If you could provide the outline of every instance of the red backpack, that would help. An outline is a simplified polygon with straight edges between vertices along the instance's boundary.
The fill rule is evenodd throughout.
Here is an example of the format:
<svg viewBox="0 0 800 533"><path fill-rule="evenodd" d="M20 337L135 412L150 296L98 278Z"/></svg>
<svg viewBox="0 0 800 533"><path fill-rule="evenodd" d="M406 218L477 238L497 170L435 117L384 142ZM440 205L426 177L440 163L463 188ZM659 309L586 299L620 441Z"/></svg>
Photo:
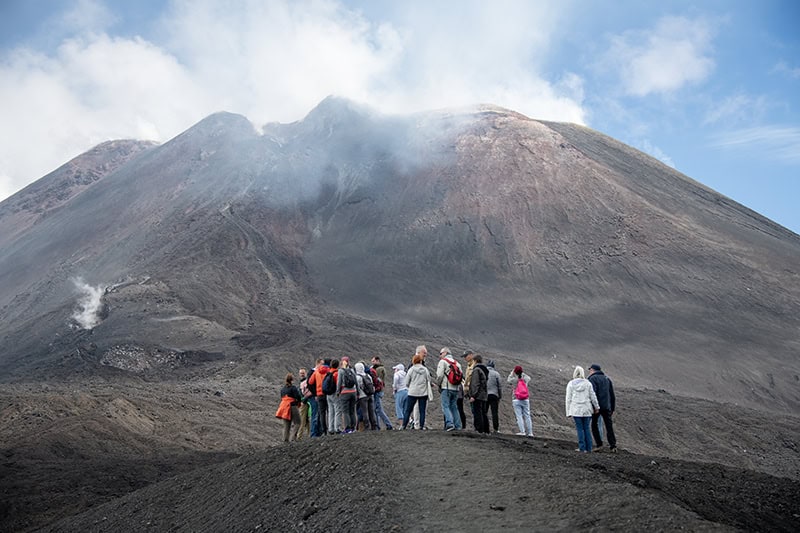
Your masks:
<svg viewBox="0 0 800 533"><path fill-rule="evenodd" d="M453 385L458 385L462 383L463 379L463 374L456 362L451 360L445 359L445 361L450 365L450 371L447 375L448 382Z"/></svg>

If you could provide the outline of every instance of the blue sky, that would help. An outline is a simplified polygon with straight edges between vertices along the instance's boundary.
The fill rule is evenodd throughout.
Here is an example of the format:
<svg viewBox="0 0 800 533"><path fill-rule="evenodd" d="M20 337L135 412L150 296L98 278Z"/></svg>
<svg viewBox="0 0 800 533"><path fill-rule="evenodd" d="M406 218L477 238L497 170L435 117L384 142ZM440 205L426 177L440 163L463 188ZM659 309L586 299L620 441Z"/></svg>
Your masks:
<svg viewBox="0 0 800 533"><path fill-rule="evenodd" d="M795 205L800 185L800 2L792 0L722 0L645 2L624 0L486 1L183 0L0 0L0 200L102 141L117 138L167 140L213 112L225 110L243 114L255 124L298 120L329 93L344 96L387 112L407 112L480 103L499 104L535 118L582 123L651 154L693 178L800 234L800 210Z"/></svg>

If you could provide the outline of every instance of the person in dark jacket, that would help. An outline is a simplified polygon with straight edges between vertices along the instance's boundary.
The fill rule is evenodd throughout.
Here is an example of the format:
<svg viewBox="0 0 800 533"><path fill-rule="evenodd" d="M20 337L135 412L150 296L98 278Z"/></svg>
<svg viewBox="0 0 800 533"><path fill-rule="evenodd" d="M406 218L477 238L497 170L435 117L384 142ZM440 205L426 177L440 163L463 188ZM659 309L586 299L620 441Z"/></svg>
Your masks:
<svg viewBox="0 0 800 533"><path fill-rule="evenodd" d="M616 452L616 440L613 428L612 416L615 410L615 396L612 382L602 371L600 366L596 364L592 364L589 368L589 375L588 380L592 383L599 405L599 412L592 414L591 429L595 442L595 447L599 448L603 446L602 437L599 430L598 419L602 416L606 435L611 453Z"/></svg>
<svg viewBox="0 0 800 533"><path fill-rule="evenodd" d="M301 395L299 390L293 383L294 377L292 373L288 373L285 379L285 383L280 392L281 402L275 417L281 418L284 423L283 440L286 442L297 440L297 435L300 423L299 407L301 403Z"/></svg>
<svg viewBox="0 0 800 533"><path fill-rule="evenodd" d="M474 428L480 433L490 433L487 412L487 406L488 394L487 389L489 370L482 362L482 357L479 355L473 355L473 360L475 364L471 377L469 387L469 399L473 407Z"/></svg>

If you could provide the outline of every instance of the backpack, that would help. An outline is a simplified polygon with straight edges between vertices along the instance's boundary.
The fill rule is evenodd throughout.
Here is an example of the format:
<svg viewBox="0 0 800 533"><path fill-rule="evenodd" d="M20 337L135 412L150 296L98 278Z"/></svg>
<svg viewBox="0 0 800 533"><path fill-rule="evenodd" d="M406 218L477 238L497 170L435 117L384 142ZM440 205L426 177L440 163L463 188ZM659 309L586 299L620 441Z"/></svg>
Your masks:
<svg viewBox="0 0 800 533"><path fill-rule="evenodd" d="M323 380L322 385L322 391L324 395L332 395L336 393L336 382L334 379L333 372L328 372Z"/></svg>
<svg viewBox="0 0 800 533"><path fill-rule="evenodd" d="M339 369L339 374L342 380L342 384L343 388L356 388L356 383L355 374L353 370L349 368Z"/></svg>
<svg viewBox="0 0 800 533"><path fill-rule="evenodd" d="M367 372L370 376L371 375L374 387L374 393L382 392L384 387L383 382L378 376L377 370L371 366Z"/></svg>
<svg viewBox="0 0 800 533"><path fill-rule="evenodd" d="M366 395L370 395L374 394L375 390L374 383L371 374L365 373L362 379L362 386L363 390Z"/></svg>
<svg viewBox="0 0 800 533"><path fill-rule="evenodd" d="M523 379L519 378L517 384L515 388L514 395L515 399L521 400L525 400L529 398L529 394L527 385Z"/></svg>
<svg viewBox="0 0 800 533"><path fill-rule="evenodd" d="M447 375L448 382L452 385L458 385L462 383L463 379L463 374L461 370L458 366L456 362L446 359L446 361L450 367L450 371Z"/></svg>
<svg viewBox="0 0 800 533"><path fill-rule="evenodd" d="M309 398L313 396L313 394L310 390L307 384L307 379L303 379L305 380L301 381L300 388L302 395L304 400Z"/></svg>

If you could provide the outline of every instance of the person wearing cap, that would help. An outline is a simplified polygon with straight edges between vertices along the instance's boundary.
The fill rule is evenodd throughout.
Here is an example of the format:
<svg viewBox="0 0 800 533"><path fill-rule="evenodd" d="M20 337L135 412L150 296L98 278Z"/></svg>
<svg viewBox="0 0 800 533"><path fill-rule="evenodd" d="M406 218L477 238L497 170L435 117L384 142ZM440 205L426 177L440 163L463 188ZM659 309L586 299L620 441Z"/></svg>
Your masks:
<svg viewBox="0 0 800 533"><path fill-rule="evenodd" d="M461 366L453 357L449 348L443 347L440 351L440 360L437 366L436 376L436 380L441 392L441 406L445 421L445 430L449 431L462 429L460 416L457 407L458 391L460 383L452 384L449 377L456 367L461 374Z"/></svg>
<svg viewBox="0 0 800 533"><path fill-rule="evenodd" d="M585 377L584 369L580 366L576 366L573 372L573 378L566 387L565 404L567 417L572 417L576 427L579 448L575 451L585 452L592 452L592 438L590 428L592 415L600 409L593 386Z"/></svg>
<svg viewBox="0 0 800 533"><path fill-rule="evenodd" d="M523 436L533 437L531 414L530 410L529 389L530 377L524 372L522 366L517 365L508 376L507 380L514 388L512 404L519 431L516 435Z"/></svg>
<svg viewBox="0 0 800 533"><path fill-rule="evenodd" d="M393 379L393 394L395 398L395 413L398 420L398 425L402 425L408 393L408 389L405 383L406 372L405 367L402 363L399 363L393 367L394 372Z"/></svg>
<svg viewBox="0 0 800 533"><path fill-rule="evenodd" d="M613 427L612 416L615 409L615 396L612 382L603 372L598 364L592 364L589 368L589 375L588 379L591 383L596 394L599 406L599 412L592 414L591 429L597 448L603 447L602 434L601 436L598 420L602 416L609 449L614 454L617 450L617 444Z"/></svg>
<svg viewBox="0 0 800 533"><path fill-rule="evenodd" d="M491 413L493 433L499 433L499 402L502 397L502 388L501 375L495 370L495 360L489 360L487 364L488 373L487 390L487 421L488 419L488 414Z"/></svg>

